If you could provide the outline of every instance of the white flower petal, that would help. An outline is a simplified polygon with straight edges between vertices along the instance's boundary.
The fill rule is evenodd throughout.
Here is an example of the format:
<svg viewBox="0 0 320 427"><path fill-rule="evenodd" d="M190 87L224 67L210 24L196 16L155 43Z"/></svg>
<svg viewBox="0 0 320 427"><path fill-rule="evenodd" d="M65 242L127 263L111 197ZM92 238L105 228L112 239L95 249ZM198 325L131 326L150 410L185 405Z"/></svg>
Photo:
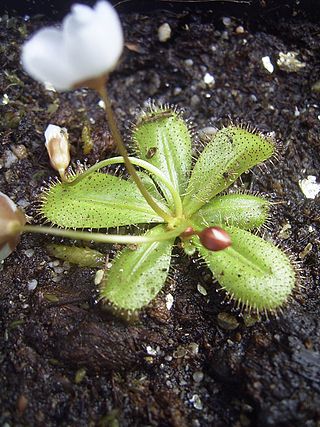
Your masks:
<svg viewBox="0 0 320 427"><path fill-rule="evenodd" d="M49 82L58 90L71 89L83 81L103 76L114 68L122 52L123 46L123 35L120 20L114 8L107 2L102 0L97 3L93 9L85 5L76 4L72 7L72 11L63 21L61 30L50 27L39 31L24 45L22 53L22 62L25 69L32 77L43 83Z"/></svg>
<svg viewBox="0 0 320 427"><path fill-rule="evenodd" d="M87 22L90 22L93 18L94 20L94 13L93 9L86 5L80 4L74 4L71 9L72 13L67 16L71 17L74 22L75 25L79 25L84 24Z"/></svg>
<svg viewBox="0 0 320 427"><path fill-rule="evenodd" d="M59 126L51 124L49 124L46 129L44 135L45 135L46 143L45 142L46 146L50 140L54 138L60 138L61 136L61 134L62 128Z"/></svg>
<svg viewBox="0 0 320 427"><path fill-rule="evenodd" d="M114 68L122 52L123 46L123 36L120 21L115 11L108 3L101 1L96 6L94 12L94 19L84 25L79 25L79 22L74 15L68 15L63 22L63 40L67 55L74 69L78 82L95 77L97 77L110 71Z"/></svg>
<svg viewBox="0 0 320 427"><path fill-rule="evenodd" d="M49 82L57 89L62 90L69 88L75 82L73 69L70 67L63 48L63 40L61 31L52 27L48 27L39 31L28 41L24 45L22 51L22 64L26 71L34 78L42 83Z"/></svg>

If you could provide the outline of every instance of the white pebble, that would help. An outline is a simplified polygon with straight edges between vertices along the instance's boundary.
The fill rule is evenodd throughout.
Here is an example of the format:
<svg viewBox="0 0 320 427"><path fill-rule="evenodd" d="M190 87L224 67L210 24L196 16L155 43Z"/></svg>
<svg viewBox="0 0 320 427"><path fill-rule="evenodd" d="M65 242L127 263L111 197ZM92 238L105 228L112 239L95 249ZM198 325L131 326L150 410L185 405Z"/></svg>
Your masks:
<svg viewBox="0 0 320 427"><path fill-rule="evenodd" d="M243 34L244 32L245 31L243 26L238 26L235 31L237 34Z"/></svg>
<svg viewBox="0 0 320 427"><path fill-rule="evenodd" d="M98 106L103 109L105 109L106 105L105 107L105 102L102 100L101 99L98 103Z"/></svg>
<svg viewBox="0 0 320 427"><path fill-rule="evenodd" d="M305 179L299 180L299 185L301 190L305 196L309 199L313 199L317 196L320 191L320 184L316 182L316 177L312 175L310 175Z"/></svg>
<svg viewBox="0 0 320 427"><path fill-rule="evenodd" d="M1 104L4 105L10 104L9 103L10 101L8 95L5 93L2 98L1 100Z"/></svg>
<svg viewBox="0 0 320 427"><path fill-rule="evenodd" d="M148 346L147 345L146 350L148 354L148 355L152 356L156 356L157 355L157 351L150 346Z"/></svg>
<svg viewBox="0 0 320 427"><path fill-rule="evenodd" d="M94 282L94 283L96 286L100 285L103 279L104 275L104 270L100 269L102 270L98 270L95 275Z"/></svg>
<svg viewBox="0 0 320 427"><path fill-rule="evenodd" d="M205 296L207 295L207 291L204 287L199 284L198 283L197 288L198 292L203 295Z"/></svg>
<svg viewBox="0 0 320 427"><path fill-rule="evenodd" d="M223 17L222 20L223 24L227 27L230 26L231 22L231 19L228 17Z"/></svg>
<svg viewBox="0 0 320 427"><path fill-rule="evenodd" d="M167 23L163 23L158 29L158 37L160 42L164 42L168 41L171 37L171 28L169 24Z"/></svg>
<svg viewBox="0 0 320 427"><path fill-rule="evenodd" d="M262 63L264 67L269 73L273 73L274 69L274 68L273 64L272 64L269 56L264 56L266 57L262 57Z"/></svg>
<svg viewBox="0 0 320 427"><path fill-rule="evenodd" d="M169 294L166 295L166 306L168 310L172 310L171 309L173 305L174 300L173 295L169 293Z"/></svg>
<svg viewBox="0 0 320 427"><path fill-rule="evenodd" d="M192 59L186 59L184 62L184 63L186 67L190 67L193 66L194 63Z"/></svg>
<svg viewBox="0 0 320 427"><path fill-rule="evenodd" d="M213 86L215 84L215 80L214 76L209 73L206 73L203 80L205 81L203 82L209 86Z"/></svg>
<svg viewBox="0 0 320 427"><path fill-rule="evenodd" d="M198 383L199 383L203 380L204 376L203 372L201 371L198 371L194 372L193 376L193 380Z"/></svg>
<svg viewBox="0 0 320 427"><path fill-rule="evenodd" d="M18 159L15 155L11 150L6 150L3 157L4 159L4 164L5 168L9 169Z"/></svg>
<svg viewBox="0 0 320 427"><path fill-rule="evenodd" d="M195 394L196 395L193 395L190 401L193 405L194 408L200 410L204 409L203 408L203 406L200 398L199 395Z"/></svg>
<svg viewBox="0 0 320 427"><path fill-rule="evenodd" d="M28 249L24 251L25 255L29 258L33 257L34 253L34 249Z"/></svg>
<svg viewBox="0 0 320 427"><path fill-rule="evenodd" d="M37 286L38 282L36 279L33 279L29 281L27 285L28 286L28 290L31 291L35 290Z"/></svg>

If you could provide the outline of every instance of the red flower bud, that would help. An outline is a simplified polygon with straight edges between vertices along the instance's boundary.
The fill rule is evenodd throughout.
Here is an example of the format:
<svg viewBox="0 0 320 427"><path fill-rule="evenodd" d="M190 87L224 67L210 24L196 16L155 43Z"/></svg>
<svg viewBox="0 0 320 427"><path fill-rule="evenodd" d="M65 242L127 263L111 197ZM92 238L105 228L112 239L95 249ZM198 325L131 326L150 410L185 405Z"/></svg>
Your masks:
<svg viewBox="0 0 320 427"><path fill-rule="evenodd" d="M24 213L20 210L17 207L14 203L9 197L4 194L0 192L0 260L6 258L15 248L19 242L20 238L20 233L19 228L26 224L26 219Z"/></svg>
<svg viewBox="0 0 320 427"><path fill-rule="evenodd" d="M219 227L210 227L201 231L198 235L203 246L208 249L212 251L219 251L225 249L231 245L231 240L229 235L226 231Z"/></svg>

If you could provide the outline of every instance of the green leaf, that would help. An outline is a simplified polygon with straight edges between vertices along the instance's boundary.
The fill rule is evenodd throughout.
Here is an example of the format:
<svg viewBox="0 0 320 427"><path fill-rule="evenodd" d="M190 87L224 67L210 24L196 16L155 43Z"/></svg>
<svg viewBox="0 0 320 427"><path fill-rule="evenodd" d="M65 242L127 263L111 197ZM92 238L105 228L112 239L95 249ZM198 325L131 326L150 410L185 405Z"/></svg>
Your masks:
<svg viewBox="0 0 320 427"><path fill-rule="evenodd" d="M183 203L185 213L188 217L196 211L213 197L230 186L242 173L273 155L275 151L275 147L273 141L257 133L252 133L247 130L237 126L232 125L217 132L213 139L206 147L200 156L193 170Z"/></svg>
<svg viewBox="0 0 320 427"><path fill-rule="evenodd" d="M231 297L241 305L261 311L269 311L275 310L285 304L290 296L295 285L295 273L288 257L278 248L271 243L264 240L257 236L253 235L247 231L227 226L226 231L230 234L232 242L232 246L224 250L216 252L212 252L204 248L201 244L198 238L194 238L194 242L214 276Z"/></svg>
<svg viewBox="0 0 320 427"><path fill-rule="evenodd" d="M139 171L137 171L137 173L146 188L150 194L157 202L161 207L162 209L167 210L169 214L170 212L168 208L167 209L166 201L163 196L159 191L157 187L153 178L146 173ZM136 185L132 179L133 178L129 177L130 182L131 182L135 185Z"/></svg>
<svg viewBox="0 0 320 427"><path fill-rule="evenodd" d="M103 281L101 289L101 296L112 304L115 308L125 312L133 312L142 308L155 298L164 285L168 274L172 248L175 238L159 242L147 243L139 245L135 250L130 247L125 248L114 261L112 266L106 277ZM160 225L148 231L146 235L162 235L166 232L164 226Z"/></svg>
<svg viewBox="0 0 320 427"><path fill-rule="evenodd" d="M133 136L140 158L147 161L162 171L165 176L172 184L177 192L181 194L185 191L191 167L192 156L191 145L191 138L186 122L175 112L170 110L160 109L142 115L133 132ZM171 208L173 204L171 193L162 185L160 186Z"/></svg>
<svg viewBox="0 0 320 427"><path fill-rule="evenodd" d="M92 249L87 247L83 248L74 246L69 246L58 244L50 244L46 246L46 247L49 254L57 258L77 265L83 267L101 268L105 266L106 258L103 254L98 251Z"/></svg>
<svg viewBox="0 0 320 427"><path fill-rule="evenodd" d="M86 177L75 185L71 185L60 183L54 184L43 194L42 203L40 210L43 216L52 223L67 228L104 228L143 223L160 223L164 220L156 214L147 203L134 183L111 175L95 172Z"/></svg>
<svg viewBox="0 0 320 427"><path fill-rule="evenodd" d="M244 229L249 230L259 227L264 224L268 217L270 203L266 199L252 195L242 194L230 194L228 195L216 196L207 204L193 215L192 219L199 223L204 227L220 225L229 225Z"/></svg>

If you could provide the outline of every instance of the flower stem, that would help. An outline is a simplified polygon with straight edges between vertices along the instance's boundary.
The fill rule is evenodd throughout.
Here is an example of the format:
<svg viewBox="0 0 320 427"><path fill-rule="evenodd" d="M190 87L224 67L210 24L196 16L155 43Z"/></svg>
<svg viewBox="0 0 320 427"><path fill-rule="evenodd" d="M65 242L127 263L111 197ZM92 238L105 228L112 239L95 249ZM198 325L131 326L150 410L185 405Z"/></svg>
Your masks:
<svg viewBox="0 0 320 427"><path fill-rule="evenodd" d="M101 85L98 90L99 93L105 105L106 117L113 137L118 147L119 153L123 157L125 165L133 180L136 184L141 193L147 202L153 210L167 222L171 221L172 217L165 212L154 200L142 182L129 158L127 151L123 142L122 137L119 131L116 121L109 99L107 91L105 85Z"/></svg>
<svg viewBox="0 0 320 427"><path fill-rule="evenodd" d="M31 225L19 226L19 232L25 232L45 234L72 239L88 241L94 241L100 243L136 244L168 240L178 236L185 229L185 225L180 226L171 231L167 231L161 235L154 236L136 235L128 235L108 234L96 233L73 230L68 230L49 227Z"/></svg>
<svg viewBox="0 0 320 427"><path fill-rule="evenodd" d="M129 159L132 164L143 168L148 171L154 175L167 187L171 194L175 204L177 218L182 216L182 204L180 196L171 183L159 169L148 162L141 159L129 156ZM68 185L75 185L87 176L96 171L104 167L114 164L120 163L124 163L124 159L121 155L113 158L106 159L92 166L72 180L67 182Z"/></svg>

